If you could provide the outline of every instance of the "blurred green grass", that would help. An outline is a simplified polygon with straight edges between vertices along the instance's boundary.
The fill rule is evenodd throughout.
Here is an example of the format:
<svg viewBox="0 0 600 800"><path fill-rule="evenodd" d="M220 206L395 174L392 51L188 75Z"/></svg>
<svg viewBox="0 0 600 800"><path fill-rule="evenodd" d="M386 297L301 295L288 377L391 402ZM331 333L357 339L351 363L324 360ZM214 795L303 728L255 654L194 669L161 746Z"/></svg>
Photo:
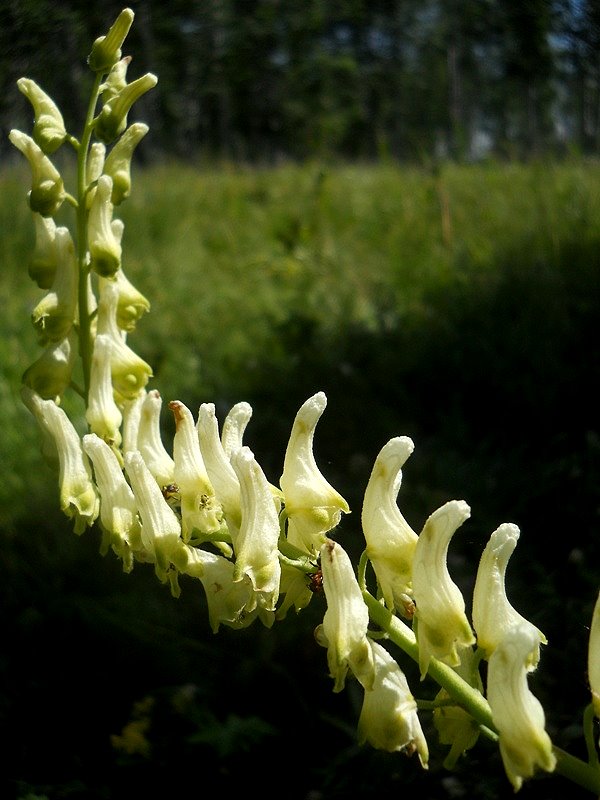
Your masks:
<svg viewBox="0 0 600 800"><path fill-rule="evenodd" d="M564 747L579 740L571 711L587 702L585 679L586 631L599 581L600 450L597 346L600 299L600 164L590 160L559 163L446 165L428 170L395 165L289 165L268 169L165 163L134 170L133 196L116 212L125 222L123 269L150 301L153 309L130 336L131 346L155 367L152 384L167 400L179 398L195 412L200 402L214 402L221 417L235 401L248 400L255 410L246 437L271 481L277 482L295 410L314 391L325 390L330 402L317 430L315 449L319 466L354 509L338 534L353 555L360 553L360 502L376 453L391 436L412 435L417 449L405 467L399 503L415 530L447 498L465 498L474 515L452 544L451 569L468 596L478 557L491 530L505 520L518 523L523 536L509 569L512 603L546 632L550 641L534 690L549 705L552 733ZM269 725L289 736L274 690L296 692L294 745L311 750L333 738L335 755L315 759L310 783L335 798L356 790L384 797L383 778L397 792L397 760L345 750L344 714L357 714L356 696L332 697L322 652L311 652L310 631L319 608L275 631L225 634L210 642L201 596L188 586L175 604L150 574L121 575L118 564L98 556L94 531L78 539L57 511L57 482L40 460L36 427L19 400L20 375L38 352L28 315L41 293L26 276L34 229L25 200L29 177L21 168L6 166L0 174L0 364L1 461L0 516L5 606L20 653L8 648L0 662L5 685L21 684L14 697L2 692L0 711L25 739L48 687L61 687L66 717L83 726L79 704L89 680L97 681L93 709L100 721L90 736L117 774L114 784L143 779L139 763L116 764L102 748L146 690L194 681L201 700L202 725L209 727L224 708L214 702L220 680L236 666L230 707L265 721L253 727L259 741L269 741ZM61 781L63 796L92 797L94 756L69 733L61 770L58 741L41 761L23 744L10 751L33 787ZM62 670L82 657L77 636L103 655L82 658L83 672L69 682ZM122 650L117 663L128 675L151 661L145 680L120 682L112 663L114 648ZM49 737L56 701L44 700L45 723L34 741ZM485 766L479 779L458 775L472 793L484 798ZM493 797L510 796L496 757ZM166 773L172 770L178 737L161 751ZM51 670L39 673L34 659L57 648ZM434 774L421 796L445 797ZM67 776L82 773L85 786L66 792ZM267 705L247 700L257 688L270 694ZM164 414L165 444L169 443L172 421ZM536 796L536 782L520 791L524 798ZM401 781L417 781L411 762ZM559 679L567 671L575 677L566 688ZM314 722L314 697L323 719ZM96 796L108 796L100 778ZM226 756L220 766L233 778Z"/></svg>

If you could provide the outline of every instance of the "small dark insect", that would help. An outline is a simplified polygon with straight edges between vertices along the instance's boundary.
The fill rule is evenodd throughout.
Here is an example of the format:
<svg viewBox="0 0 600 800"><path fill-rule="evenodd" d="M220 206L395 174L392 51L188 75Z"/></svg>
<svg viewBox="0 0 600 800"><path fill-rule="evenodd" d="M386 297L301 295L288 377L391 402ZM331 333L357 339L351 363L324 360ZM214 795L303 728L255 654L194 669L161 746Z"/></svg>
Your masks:
<svg viewBox="0 0 600 800"><path fill-rule="evenodd" d="M323 591L323 576L320 568L316 573L312 573L308 585L309 589L314 593L319 593Z"/></svg>
<svg viewBox="0 0 600 800"><path fill-rule="evenodd" d="M173 482L162 487L162 493L165 500L169 500L173 497L179 493L179 486Z"/></svg>

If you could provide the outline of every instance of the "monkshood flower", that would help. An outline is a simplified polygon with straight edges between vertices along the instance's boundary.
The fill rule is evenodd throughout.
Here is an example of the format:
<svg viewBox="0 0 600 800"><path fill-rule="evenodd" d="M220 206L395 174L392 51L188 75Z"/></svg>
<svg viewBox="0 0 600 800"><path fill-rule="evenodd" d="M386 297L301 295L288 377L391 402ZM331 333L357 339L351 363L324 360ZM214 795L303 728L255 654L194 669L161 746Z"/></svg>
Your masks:
<svg viewBox="0 0 600 800"><path fill-rule="evenodd" d="M365 690L363 703L358 724L358 737L360 745L367 742L375 748L389 752L401 751L411 756L416 751L423 767L428 768L428 746L417 713L417 704L410 690L406 677L396 662L385 648L373 640L368 640L372 651L375 674L372 690Z"/></svg>
<svg viewBox="0 0 600 800"><path fill-rule="evenodd" d="M22 377L23 384L30 388L44 399L52 399L58 402L70 384L74 367L77 345L72 342L74 332L70 331L69 336L58 342L51 342L44 350L41 356L26 369Z"/></svg>
<svg viewBox="0 0 600 800"><path fill-rule="evenodd" d="M90 257L90 263L92 270L102 277L112 277L117 271L121 265L122 250L120 241L112 227L113 204L111 200L112 188L112 178L107 175L101 175L97 182L96 189L89 212L88 231L88 242Z"/></svg>
<svg viewBox="0 0 600 800"><path fill-rule="evenodd" d="M104 173L112 178L112 191L111 200L114 205L118 205L130 195L131 189L131 162L135 149L139 143L148 132L150 128L145 123L137 122L129 126L114 146L105 161Z"/></svg>
<svg viewBox="0 0 600 800"><path fill-rule="evenodd" d="M257 603L268 610L274 610L278 599L281 571L279 558L278 543L280 531L278 509L268 481L250 449L245 446L231 454L231 463L240 483L241 497L241 524L233 539L235 558L234 581L241 580L244 576L249 579L257 595Z"/></svg>
<svg viewBox="0 0 600 800"><path fill-rule="evenodd" d="M477 573L473 594L472 620L477 636L477 644L483 651L488 659L498 645L509 628L515 625L522 624L530 625L536 642L528 663L528 668L532 670L536 668L540 657L540 644L546 644L547 640L543 633L514 609L508 600L505 588L505 575L508 562L516 546L520 533L516 524L504 523L493 532L482 554Z"/></svg>
<svg viewBox="0 0 600 800"><path fill-rule="evenodd" d="M22 77L17 82L18 88L27 98L31 102L34 112L33 139L45 154L50 154L57 150L65 141L67 134L62 115L55 103L33 80Z"/></svg>
<svg viewBox="0 0 600 800"><path fill-rule="evenodd" d="M135 554L143 553L140 522L137 512L137 504L132 490L125 478L119 461L112 448L96 434L92 433L83 436L83 448L93 464L95 478L100 497L100 525L105 535L101 551L104 555L110 547L123 563L123 569L127 574L132 570ZM139 560L146 560L144 556Z"/></svg>
<svg viewBox="0 0 600 800"><path fill-rule="evenodd" d="M97 334L107 334L112 340L113 346L111 356L111 371L113 386L116 393L123 401L133 399L143 391L152 373L151 367L142 359L126 344L125 335L119 328L117 322L117 314L119 290L117 284L113 281L106 281L101 285L96 327Z"/></svg>
<svg viewBox="0 0 600 800"><path fill-rule="evenodd" d="M323 585L327 606L322 625L318 626L315 633L318 642L327 648L327 656L330 675L334 680L334 692L340 692L344 687L349 668L365 689L372 689L375 678L374 656L367 635L369 620L369 613L361 592L350 558L342 547L331 539L326 539L320 550Z"/></svg>
<svg viewBox="0 0 600 800"><path fill-rule="evenodd" d="M140 452L130 451L124 455L125 468L133 490L139 515L141 519L141 540L144 548L150 556L150 560L154 563L156 575L162 582L166 582L171 565L177 561L180 548L182 544L179 519L164 498L160 488L145 463Z"/></svg>
<svg viewBox="0 0 600 800"><path fill-rule="evenodd" d="M110 337L105 334L98 334L95 339L92 358L86 419L92 432L96 434L109 445L118 450L122 439L120 429L122 422L122 414L114 399L111 375L111 363L112 341Z"/></svg>
<svg viewBox="0 0 600 800"><path fill-rule="evenodd" d="M294 545L310 555L317 555L326 538L326 533L339 524L342 514L350 511L347 501L328 483L317 466L313 450L315 428L326 407L327 401L324 392L319 392L311 397L302 405L295 418L285 454L283 472L279 483L284 494L286 511L288 518L288 540Z"/></svg>
<svg viewBox="0 0 600 800"><path fill-rule="evenodd" d="M127 124L127 116L133 104L147 92L156 86L158 81L157 76L151 73L146 74L128 84L106 102L96 119L94 128L97 139L106 144L110 144L126 131Z"/></svg>
<svg viewBox="0 0 600 800"><path fill-rule="evenodd" d="M183 573L200 579L205 592L208 606L209 623L213 633L217 633L221 624L234 629L246 628L258 618L269 629L275 620L274 612L263 608L256 603L254 590L249 580L233 581L234 565L232 561L220 555L198 548L183 545L183 549L176 567Z"/></svg>
<svg viewBox="0 0 600 800"><path fill-rule="evenodd" d="M121 57L121 49L130 29L134 19L134 12L129 8L125 8L120 13L106 35L97 38L94 42L87 60L91 70L102 73L108 72Z"/></svg>
<svg viewBox="0 0 600 800"><path fill-rule="evenodd" d="M58 256L56 242L56 225L52 217L44 217L38 214L34 214L35 234L35 247L30 260L28 268L29 277L36 282L39 288L47 290L51 288L54 282L58 263Z"/></svg>
<svg viewBox="0 0 600 800"><path fill-rule="evenodd" d="M222 446L227 457L230 458L233 452L242 448L243 444L243 436L252 415L252 407L246 402L242 401L231 407L222 424L221 437Z"/></svg>
<svg viewBox="0 0 600 800"><path fill-rule="evenodd" d="M162 441L160 420L162 405L162 398L158 390L151 390L146 395L141 408L137 439L137 447L148 469L158 486L162 488L171 484L175 483L175 464L173 459L166 449Z"/></svg>
<svg viewBox="0 0 600 800"><path fill-rule="evenodd" d="M452 666L460 665L460 649L475 644L475 637L465 613L465 602L460 590L450 577L447 566L447 554L450 541L457 529L470 515L469 506L463 501L449 501L430 516L424 526L416 545L413 564L413 592L416 605L415 616L421 678L425 676L432 656Z"/></svg>
<svg viewBox="0 0 600 800"><path fill-rule="evenodd" d="M127 71L132 60L132 56L125 56L115 63L108 74L105 81L101 84L100 89L101 96L103 103L108 103L112 99L118 95L120 91L126 87L127 83Z"/></svg>
<svg viewBox="0 0 600 800"><path fill-rule="evenodd" d="M100 278L101 285L106 280L111 280L116 286L118 293L118 298L116 310L116 322L119 329L128 333L134 331L139 320L144 314L150 310L150 303L131 283L123 272L122 266L111 279L106 279ZM115 231L120 230L119 220L114 220L112 226Z"/></svg>
<svg viewBox="0 0 600 800"><path fill-rule="evenodd" d="M9 138L13 145L19 149L29 162L32 175L32 185L27 197L31 210L47 217L54 216L58 211L66 196L62 177L50 160L32 138L20 131L14 129L9 132Z"/></svg>
<svg viewBox="0 0 600 800"><path fill-rule="evenodd" d="M87 188L85 198L87 210L91 208L96 191L96 184L103 172L106 152L106 148L103 143L95 142L90 147L86 165L86 184Z"/></svg>
<svg viewBox="0 0 600 800"><path fill-rule="evenodd" d="M173 475L180 499L183 542L188 542L194 532L198 535L219 531L222 525L223 512L207 473L200 449L196 427L191 411L181 401L170 401L169 407L173 413L176 427L173 443ZM231 554L231 548L227 548L226 556Z"/></svg>
<svg viewBox="0 0 600 800"><path fill-rule="evenodd" d="M26 387L22 387L22 395L26 404L34 414L45 435L50 437L54 442L58 459L60 506L62 511L73 520L75 533L80 534L94 523L99 513L99 498L92 476L92 472L88 458L83 449L80 437L64 410L52 400L43 400Z"/></svg>
<svg viewBox="0 0 600 800"><path fill-rule="evenodd" d="M210 481L222 506L227 524L233 538L241 523L241 490L239 480L221 441L214 403L204 403L200 406L196 424L202 456L207 470Z"/></svg>
<svg viewBox="0 0 600 800"><path fill-rule="evenodd" d="M588 679L592 696L592 702L595 714L600 720L600 594L599 594L594 607L593 615L591 624L588 648Z"/></svg>
<svg viewBox="0 0 600 800"><path fill-rule="evenodd" d="M364 496L362 511L362 526L367 546L366 551L374 569L381 592L388 608L393 612L396 607L404 608L412 589L412 564L418 536L404 518L397 505L397 498L402 478L402 467L414 448L412 440L407 437L397 437L390 440L381 450L376 459Z"/></svg>
<svg viewBox="0 0 600 800"><path fill-rule="evenodd" d="M33 311L31 317L40 344L61 341L67 336L73 325L76 316L77 302L78 276L74 246L69 230L63 226L56 228L55 237L57 260L57 266L52 288L36 306Z"/></svg>
<svg viewBox="0 0 600 800"><path fill-rule="evenodd" d="M550 772L554 770L556 763L551 741L545 729L545 714L541 704L528 688L527 678L531 655L538 643L537 633L530 624L517 624L506 631L505 635L492 654L488 662L487 698L492 711L493 719L499 733L499 747L506 773L515 790L519 790L524 779L530 778L538 767Z"/></svg>
<svg viewBox="0 0 600 800"><path fill-rule="evenodd" d="M123 420L121 429L122 433L122 452L125 453L130 450L138 450L138 434L142 407L147 395L146 389L130 400L126 400L122 405Z"/></svg>

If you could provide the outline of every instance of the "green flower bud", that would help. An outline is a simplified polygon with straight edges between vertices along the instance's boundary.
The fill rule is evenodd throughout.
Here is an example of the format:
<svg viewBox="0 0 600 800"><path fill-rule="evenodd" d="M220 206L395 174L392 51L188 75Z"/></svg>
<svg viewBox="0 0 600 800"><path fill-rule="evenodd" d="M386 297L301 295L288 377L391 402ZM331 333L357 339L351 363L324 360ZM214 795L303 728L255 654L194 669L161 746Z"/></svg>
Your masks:
<svg viewBox="0 0 600 800"><path fill-rule="evenodd" d="M71 342L72 331L70 336L60 341L50 343L39 358L25 370L21 381L44 399L54 399L57 403L70 384L74 366L76 351Z"/></svg>
<svg viewBox="0 0 600 800"><path fill-rule="evenodd" d="M148 73L128 84L104 106L96 119L94 128L97 138L106 144L110 144L126 130L127 124L127 116L133 104L143 95L157 84L157 78L153 73Z"/></svg>
<svg viewBox="0 0 600 800"><path fill-rule="evenodd" d="M112 339L107 334L98 334L95 339L92 358L88 399L88 406L86 410L86 418L91 431L116 450L121 444L120 428L122 421L122 415L114 400L111 375L111 365Z"/></svg>
<svg viewBox="0 0 600 800"><path fill-rule="evenodd" d="M104 277L111 277L116 273L121 264L122 251L120 241L115 235L111 225L113 210L113 205L111 201L112 187L112 178L103 174L98 180L96 189L89 213L88 234L88 243L91 268L98 274Z"/></svg>
<svg viewBox="0 0 600 800"><path fill-rule="evenodd" d="M147 134L149 127L143 123L133 123L124 133L114 146L106 160L104 171L113 179L113 186L111 200L114 205L118 205L130 195L131 187L131 162L134 150L143 137Z"/></svg>
<svg viewBox="0 0 600 800"><path fill-rule="evenodd" d="M31 210L47 217L53 216L57 213L65 198L64 184L59 172L33 139L20 131L14 129L9 132L9 138L13 145L19 149L28 160L32 171L32 185L27 197Z"/></svg>
<svg viewBox="0 0 600 800"><path fill-rule="evenodd" d="M57 267L56 225L52 217L44 217L39 214L34 214L35 231L36 235L35 247L29 263L28 271L30 278L36 282L40 289L51 289L55 278Z"/></svg>
<svg viewBox="0 0 600 800"><path fill-rule="evenodd" d="M109 30L107 34L96 39L87 60L90 68L95 72L108 72L111 68L121 57L121 48L128 34L134 18L134 12L129 8L125 8L121 12Z"/></svg>
<svg viewBox="0 0 600 800"><path fill-rule="evenodd" d="M364 496L362 512L362 525L367 547L367 555L373 566L381 592L389 609L393 612L397 607L402 608L407 597L412 592L412 564L418 536L406 521L397 504L397 498L402 478L402 467L414 448L413 442L407 437L396 437L388 442L381 450L376 459Z"/></svg>
<svg viewBox="0 0 600 800"><path fill-rule="evenodd" d="M280 480L280 485L283 492L289 521L288 538L292 544L310 555L316 555L326 538L326 533L340 523L341 513L350 513L348 503L326 480L318 468L313 454L313 440L316 426L326 406L326 398L324 392L319 392L305 402L296 415L285 454L283 473Z"/></svg>
<svg viewBox="0 0 600 800"><path fill-rule="evenodd" d="M55 234L57 254L57 269L52 288L33 310L31 318L38 335L39 344L62 341L68 334L76 318L78 275L74 246L69 230L62 226L57 228Z"/></svg>
<svg viewBox="0 0 600 800"><path fill-rule="evenodd" d="M45 154L53 153L65 141L67 134L62 115L55 103L33 80L26 78L20 78L17 82L18 89L26 96L33 106L35 118L33 129L33 138Z"/></svg>

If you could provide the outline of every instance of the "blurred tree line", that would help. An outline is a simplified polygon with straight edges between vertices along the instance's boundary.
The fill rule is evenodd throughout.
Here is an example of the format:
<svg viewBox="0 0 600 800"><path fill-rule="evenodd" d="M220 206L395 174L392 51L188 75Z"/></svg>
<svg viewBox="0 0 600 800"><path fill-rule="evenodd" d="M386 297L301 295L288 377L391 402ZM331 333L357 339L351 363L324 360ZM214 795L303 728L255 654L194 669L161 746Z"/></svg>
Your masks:
<svg viewBox="0 0 600 800"><path fill-rule="evenodd" d="M248 161L318 157L371 158L386 157L423 161L443 157L465 160L488 155L517 158L572 151L595 154L600 146L600 2L594 0L262 0L132 0L137 19L128 39L126 53L135 54L129 75L151 71L159 75L159 84L140 111L153 130L152 148L184 158L197 155ZM72 108L75 122L86 92L82 80L90 41L105 32L126 1L91 4L84 0L0 0L0 152L10 150L5 137L11 127L27 127L29 110L14 85L22 74L36 79L63 109Z"/></svg>

